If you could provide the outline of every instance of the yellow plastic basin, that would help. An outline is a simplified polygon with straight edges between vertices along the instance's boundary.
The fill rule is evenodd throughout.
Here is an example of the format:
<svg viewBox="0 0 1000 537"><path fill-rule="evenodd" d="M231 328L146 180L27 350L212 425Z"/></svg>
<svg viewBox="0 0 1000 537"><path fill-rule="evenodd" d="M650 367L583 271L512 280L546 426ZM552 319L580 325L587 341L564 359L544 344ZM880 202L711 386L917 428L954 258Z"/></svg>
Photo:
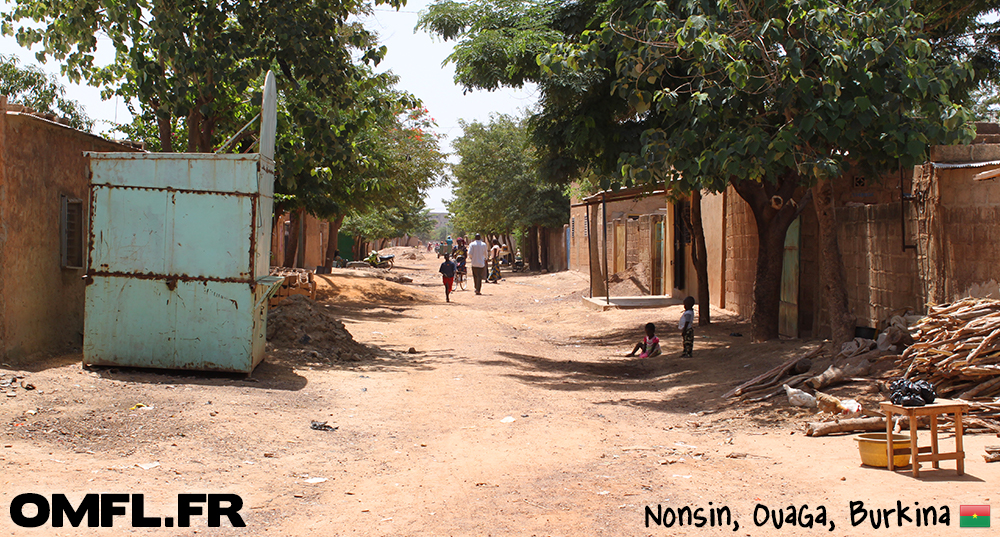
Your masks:
<svg viewBox="0 0 1000 537"><path fill-rule="evenodd" d="M886 433L871 433L869 434L862 434L855 438L857 442L862 462L864 465L876 467L888 467L886 443ZM910 447L910 437L907 435L892 435L893 449ZM896 454L893 459L894 467L899 467L908 466L910 459L910 454Z"/></svg>

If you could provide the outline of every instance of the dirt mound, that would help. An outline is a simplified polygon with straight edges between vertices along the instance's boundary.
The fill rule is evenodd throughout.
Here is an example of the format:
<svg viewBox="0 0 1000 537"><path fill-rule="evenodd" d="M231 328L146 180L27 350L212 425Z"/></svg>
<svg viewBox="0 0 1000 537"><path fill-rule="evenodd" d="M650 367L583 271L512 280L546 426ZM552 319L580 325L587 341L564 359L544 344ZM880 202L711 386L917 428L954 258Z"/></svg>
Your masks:
<svg viewBox="0 0 1000 537"><path fill-rule="evenodd" d="M426 301L431 298L425 292L403 284L384 280L387 275L382 273L381 277L364 277L360 275L333 275L316 275L317 289L317 297L321 302L332 301L339 303L351 303L368 305L377 304L407 304Z"/></svg>
<svg viewBox="0 0 1000 537"><path fill-rule="evenodd" d="M319 304L302 295L293 295L284 299L268 313L267 326L267 340L273 350L291 350L314 351L327 360L358 361L372 357L372 351L367 347L355 341L342 322L336 318L328 305Z"/></svg>
<svg viewBox="0 0 1000 537"><path fill-rule="evenodd" d="M650 290L647 284L642 281L648 279L648 271L646 266L642 263L638 263L624 271L614 274L609 277L609 288L611 296L641 296L650 294Z"/></svg>

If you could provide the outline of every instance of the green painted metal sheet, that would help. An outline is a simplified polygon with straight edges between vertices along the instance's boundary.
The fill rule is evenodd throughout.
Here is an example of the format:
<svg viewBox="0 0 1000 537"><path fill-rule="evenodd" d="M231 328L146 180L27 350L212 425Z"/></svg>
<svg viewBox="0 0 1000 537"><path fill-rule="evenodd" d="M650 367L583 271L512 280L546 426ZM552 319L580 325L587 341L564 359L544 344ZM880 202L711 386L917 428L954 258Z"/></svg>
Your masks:
<svg viewBox="0 0 1000 537"><path fill-rule="evenodd" d="M240 372L249 373L263 357L268 297L277 289L281 279L268 277L273 189L273 162L260 155L89 153L92 170L90 248L85 325L84 360L87 364Z"/></svg>

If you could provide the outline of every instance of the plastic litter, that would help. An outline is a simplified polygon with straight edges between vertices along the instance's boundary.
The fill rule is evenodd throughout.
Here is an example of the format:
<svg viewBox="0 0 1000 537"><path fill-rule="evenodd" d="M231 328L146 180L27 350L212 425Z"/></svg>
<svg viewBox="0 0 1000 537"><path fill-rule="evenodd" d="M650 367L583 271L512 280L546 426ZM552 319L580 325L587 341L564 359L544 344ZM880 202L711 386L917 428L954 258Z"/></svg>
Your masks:
<svg viewBox="0 0 1000 537"><path fill-rule="evenodd" d="M333 431L337 430L340 426L331 426L325 421L321 422L317 421L311 421L310 429L321 431Z"/></svg>
<svg viewBox="0 0 1000 537"><path fill-rule="evenodd" d="M912 382L902 377L891 382L889 386L890 393L889 400L894 404L906 407L918 407L933 403L936 398L936 391L934 385L926 381L922 381Z"/></svg>

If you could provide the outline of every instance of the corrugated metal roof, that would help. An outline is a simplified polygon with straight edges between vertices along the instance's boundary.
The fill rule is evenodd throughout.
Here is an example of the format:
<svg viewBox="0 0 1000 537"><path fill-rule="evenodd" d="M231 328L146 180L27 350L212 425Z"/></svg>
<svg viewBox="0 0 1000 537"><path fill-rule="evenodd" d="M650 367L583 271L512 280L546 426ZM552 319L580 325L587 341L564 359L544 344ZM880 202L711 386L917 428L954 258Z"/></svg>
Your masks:
<svg viewBox="0 0 1000 537"><path fill-rule="evenodd" d="M989 161L968 162L954 163L945 163L933 162L932 164L934 168L939 169L969 168L975 168L1000 165L1000 160L993 160Z"/></svg>

